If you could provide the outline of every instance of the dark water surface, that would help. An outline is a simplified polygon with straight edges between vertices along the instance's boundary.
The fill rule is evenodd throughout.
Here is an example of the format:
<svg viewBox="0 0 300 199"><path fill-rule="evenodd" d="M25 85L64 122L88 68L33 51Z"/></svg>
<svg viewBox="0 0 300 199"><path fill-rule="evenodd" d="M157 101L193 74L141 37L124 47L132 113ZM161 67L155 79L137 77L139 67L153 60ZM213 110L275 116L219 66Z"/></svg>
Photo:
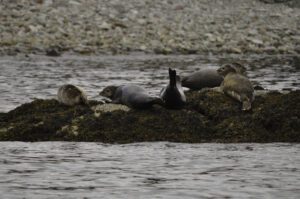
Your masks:
<svg viewBox="0 0 300 199"><path fill-rule="evenodd" d="M281 143L267 144L187 144L160 142L152 143L141 143L122 145L112 145L96 143L46 142L29 143L16 142L1 142L0 147L0 190L1 198L112 198L218 198L293 198L298 199L300 195L300 144L285 144Z"/></svg>
<svg viewBox="0 0 300 199"><path fill-rule="evenodd" d="M5 112L12 109L21 104L32 100L35 98L55 98L59 86L66 83L72 83L77 85L85 90L89 98L97 99L98 92L107 85L119 85L129 83L133 83L141 85L148 89L153 95L157 95L161 88L165 85L168 80L167 67L175 67L181 75L188 74L202 68L216 68L222 64L235 60L239 60L246 63L248 70L248 75L252 81L259 82L264 88L273 90L290 89L295 89L299 88L300 82L300 62L298 57L298 62L294 61L294 57L284 56L280 56L260 57L256 56L244 57L224 57L188 55L190 56L178 55L165 56L157 55L104 56L75 56L49 57L33 55L29 57L22 56L12 57L0 57L0 112Z"/></svg>

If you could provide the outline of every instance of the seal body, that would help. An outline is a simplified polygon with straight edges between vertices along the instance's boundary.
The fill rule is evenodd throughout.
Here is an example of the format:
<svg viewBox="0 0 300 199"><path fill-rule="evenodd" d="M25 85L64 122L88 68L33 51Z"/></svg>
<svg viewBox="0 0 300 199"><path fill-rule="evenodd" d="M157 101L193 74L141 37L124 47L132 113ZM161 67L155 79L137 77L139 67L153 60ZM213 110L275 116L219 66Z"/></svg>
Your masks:
<svg viewBox="0 0 300 199"><path fill-rule="evenodd" d="M162 90L160 94L160 96L163 100L167 108L176 109L182 108L185 105L186 101L186 97L183 91L183 89L181 85L180 77L176 75L176 70L171 70L173 69L169 68L169 78L170 80L168 85L164 88Z"/></svg>
<svg viewBox="0 0 300 199"><path fill-rule="evenodd" d="M215 69L211 69L207 68L208 69L202 69L189 75L182 78L182 86L188 88L192 90L199 90L205 88L210 88L219 87L223 81L224 78ZM227 65L231 65L236 71L236 72L245 76L246 76L246 68L241 64L237 62L233 62L233 63Z"/></svg>
<svg viewBox="0 0 300 199"><path fill-rule="evenodd" d="M251 108L251 104L254 99L254 90L252 85L249 79L245 76L241 74L237 73L237 71L230 65L226 65L218 69L218 73L223 76L224 76L224 79L220 87L223 92L229 96L241 102L242 102L242 110L250 110Z"/></svg>
<svg viewBox="0 0 300 199"><path fill-rule="evenodd" d="M181 82L183 87L186 87L192 90L199 90L203 88L211 88L220 86L223 80L223 77L220 75L218 73L215 69L202 69L199 71L195 72L188 76L183 77Z"/></svg>
<svg viewBox="0 0 300 199"><path fill-rule="evenodd" d="M82 90L76 86L69 84L68 84L61 86L58 90L57 97L59 102L66 105L71 106L77 105L79 104L84 105L88 105L88 102L87 97L83 90Z"/></svg>
<svg viewBox="0 0 300 199"><path fill-rule="evenodd" d="M139 86L135 85L125 85L121 86L109 86L103 89L100 93L102 96L110 98L112 101L112 103L121 104L123 104L135 109L146 109L152 107L152 105L157 104L163 104L162 100L159 98L150 96L145 89Z"/></svg>

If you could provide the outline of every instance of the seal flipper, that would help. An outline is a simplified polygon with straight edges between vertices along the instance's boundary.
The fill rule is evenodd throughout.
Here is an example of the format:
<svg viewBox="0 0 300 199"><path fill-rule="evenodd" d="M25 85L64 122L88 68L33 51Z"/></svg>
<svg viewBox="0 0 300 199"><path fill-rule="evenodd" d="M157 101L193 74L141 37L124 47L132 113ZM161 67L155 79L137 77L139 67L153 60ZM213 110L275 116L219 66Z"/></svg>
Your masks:
<svg viewBox="0 0 300 199"><path fill-rule="evenodd" d="M226 94L239 101L242 102L242 96L238 93L234 91L227 91L229 90L225 91L225 95Z"/></svg>
<svg viewBox="0 0 300 199"><path fill-rule="evenodd" d="M87 108L92 112L95 112L92 110L92 106L89 102L86 96L82 95L81 95L79 100L79 104Z"/></svg>
<svg viewBox="0 0 300 199"><path fill-rule="evenodd" d="M243 111L247 111L251 110L251 101L248 99L246 99L242 101L242 109Z"/></svg>
<svg viewBox="0 0 300 199"><path fill-rule="evenodd" d="M251 110L251 100L246 96L242 94L241 96L239 93L238 93L234 91L227 91L226 94L239 101L242 102L242 109L243 111L247 111Z"/></svg>

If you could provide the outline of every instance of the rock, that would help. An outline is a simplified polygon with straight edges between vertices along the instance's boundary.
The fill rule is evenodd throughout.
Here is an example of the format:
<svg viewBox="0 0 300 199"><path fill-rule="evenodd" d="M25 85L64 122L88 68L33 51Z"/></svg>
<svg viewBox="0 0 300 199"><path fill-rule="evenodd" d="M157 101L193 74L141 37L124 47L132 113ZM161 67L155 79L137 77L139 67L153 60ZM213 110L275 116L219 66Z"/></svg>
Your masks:
<svg viewBox="0 0 300 199"><path fill-rule="evenodd" d="M130 108L124 105L118 104L102 104L92 107L92 109L94 112L95 117L99 117L101 114L109 112L118 111L123 111L127 112L131 109Z"/></svg>
<svg viewBox="0 0 300 199"><path fill-rule="evenodd" d="M292 91L285 94L277 92L270 92L256 96L251 112L243 112L239 103L219 92L206 90L201 92L186 92L188 102L185 108L181 110L169 110L159 106L155 106L149 110L134 110L122 105L110 104L103 104L91 100L92 110L83 106L69 107L61 105L55 100L44 100L38 99L30 103L24 104L7 113L0 113L0 141L98 141L108 143L126 143L146 141L166 141L196 143L205 142L230 142L234 143L243 142L300 142L300 91Z"/></svg>
<svg viewBox="0 0 300 199"><path fill-rule="evenodd" d="M60 50L57 48L50 48L46 50L46 55L48 56L52 56L57 57L55 56L60 56L61 54Z"/></svg>

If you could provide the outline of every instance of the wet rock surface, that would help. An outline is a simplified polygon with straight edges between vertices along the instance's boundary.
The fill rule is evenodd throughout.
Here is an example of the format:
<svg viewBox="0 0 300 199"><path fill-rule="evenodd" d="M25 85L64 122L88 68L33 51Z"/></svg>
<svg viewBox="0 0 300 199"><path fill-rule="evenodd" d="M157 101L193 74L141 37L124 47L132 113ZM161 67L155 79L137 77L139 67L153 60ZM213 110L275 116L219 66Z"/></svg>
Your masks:
<svg viewBox="0 0 300 199"><path fill-rule="evenodd" d="M195 143L208 142L300 142L300 91L298 90L284 94L277 92L272 92L262 95L257 96L253 104L253 110L249 112L243 112L239 103L226 96L221 93L213 91L191 92L186 92L188 102L185 108L181 110L169 110L159 106L156 106L148 110L133 110L121 105L105 104L95 101L90 102L92 109L83 106L69 107L61 105L54 99L45 100L37 99L30 103L24 104L9 112L0 114L0 141L54 141L58 140L69 141L98 141L108 143L126 143L148 141L166 141Z"/></svg>
<svg viewBox="0 0 300 199"><path fill-rule="evenodd" d="M67 0L63 1L55 0L22 0L18 1L2 0L0 6L0 54L14 55L20 53L29 53L46 54L50 56L58 56L62 53L67 52L78 54L124 54L139 51L147 53L167 54L176 53L185 54L228 53L239 54L243 53L292 54L299 54L300 38L299 32L300 10L299 1L262 1L258 0L240 1L222 0L218 1L200 0L185 1L175 0L158 0L150 1L130 0L126 1L118 0Z"/></svg>

